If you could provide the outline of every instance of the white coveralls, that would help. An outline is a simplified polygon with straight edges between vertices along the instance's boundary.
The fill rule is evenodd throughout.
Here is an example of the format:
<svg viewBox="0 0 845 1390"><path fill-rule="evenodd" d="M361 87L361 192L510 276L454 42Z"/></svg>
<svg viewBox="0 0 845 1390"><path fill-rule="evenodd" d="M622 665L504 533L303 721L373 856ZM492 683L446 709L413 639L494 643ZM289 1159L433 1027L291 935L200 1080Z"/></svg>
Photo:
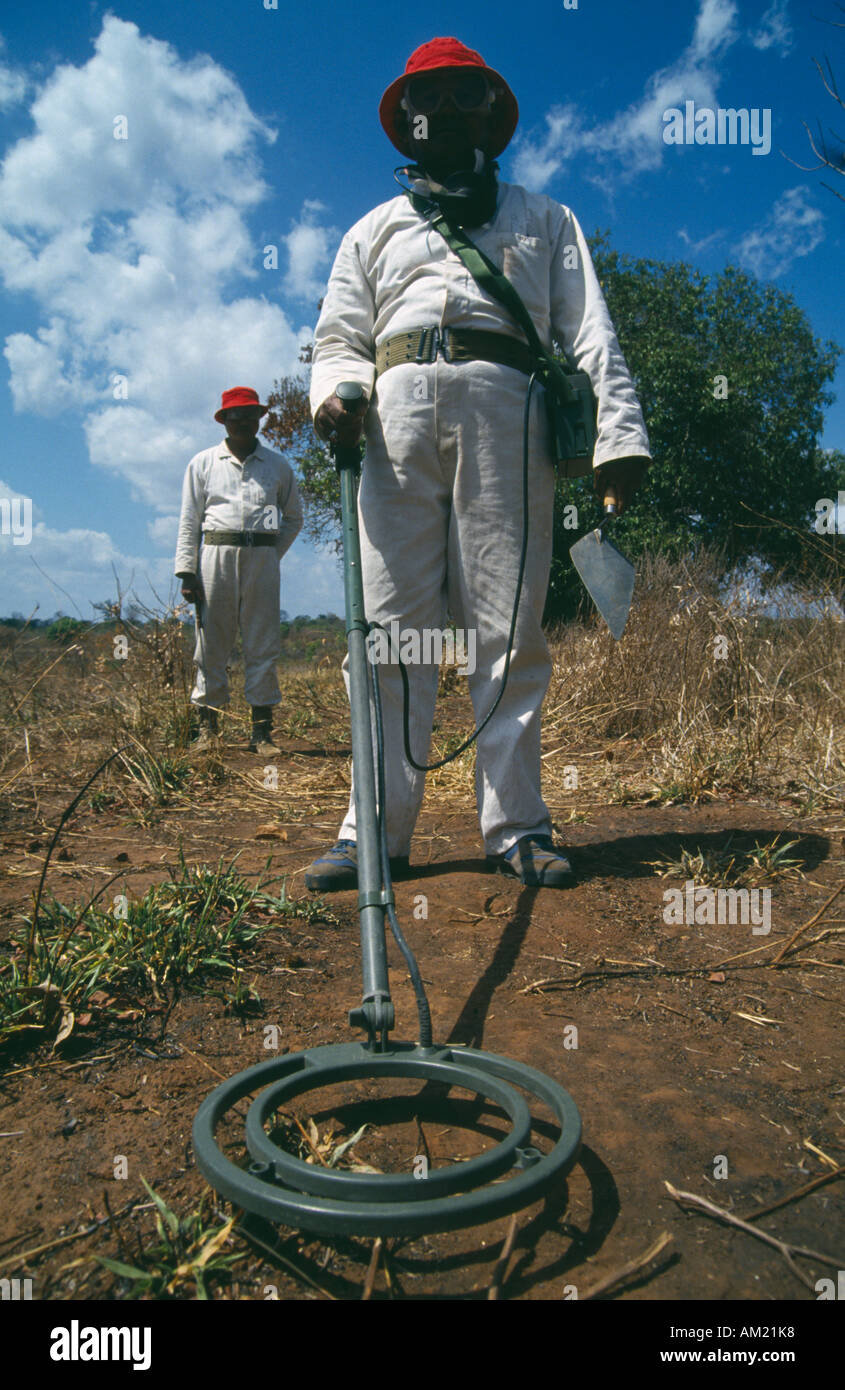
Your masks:
<svg viewBox="0 0 845 1390"><path fill-rule="evenodd" d="M344 379L357 380L370 395L359 502L365 606L369 621L406 628L443 628L447 609L456 627L477 630L477 666L468 682L477 723L484 718L499 691L515 594L523 532L523 414L528 378L518 370L481 361L396 365L375 379L374 348L397 333L434 325L488 330L525 339L507 310L478 286L462 262L403 195L376 207L349 230L338 250L315 335L310 395L313 414ZM598 436L593 465L650 452L642 414L578 221L565 206L500 181L495 217L468 235L505 273L520 293L545 347L555 338L591 379L598 402ZM550 571L555 477L542 388L534 386L529 445L529 545L512 658L504 698L477 743L476 798L486 853L502 854L526 834L551 834L550 817L540 791L540 710L551 672L541 621ZM388 842L391 856L407 855L424 790L424 775L409 766L403 752L401 679L397 665L378 666L384 708ZM409 668L411 749L417 762L427 761L439 671L420 665ZM339 837L356 839L354 796Z"/></svg>
<svg viewBox="0 0 845 1390"><path fill-rule="evenodd" d="M301 529L303 518L300 496L292 469L280 455L259 443L243 463L230 453L225 442L192 457L184 478L175 567L175 572L200 574L204 598L202 631L198 630L194 656L198 671L191 702L219 709L229 702L227 667L240 625L244 659L245 697L250 706L272 706L281 701L275 666L280 654L279 563ZM276 533L276 546L200 545L203 531Z"/></svg>

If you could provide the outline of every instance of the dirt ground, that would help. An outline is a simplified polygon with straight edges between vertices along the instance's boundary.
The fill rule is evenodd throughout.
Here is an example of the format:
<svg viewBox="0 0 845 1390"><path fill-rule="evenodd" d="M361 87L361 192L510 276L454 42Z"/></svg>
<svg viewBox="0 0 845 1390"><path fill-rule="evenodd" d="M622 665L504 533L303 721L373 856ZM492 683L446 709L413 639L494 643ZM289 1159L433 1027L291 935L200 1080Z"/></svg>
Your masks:
<svg viewBox="0 0 845 1390"><path fill-rule="evenodd" d="M766 962L824 905L844 877L842 816L794 819L789 803L721 799L695 806L594 804L581 821L564 825L568 804L552 804L578 874L570 890L529 889L486 870L470 796L449 801L428 796L413 845L411 875L395 886L400 920L422 967L438 1042L475 1046L528 1063L563 1083L581 1111L584 1143L576 1167L550 1198L518 1214L513 1253L495 1272L510 1218L458 1233L387 1243L366 1293L374 1299L484 1299L495 1282L500 1299L622 1298L632 1300L816 1300L816 1280L836 1273L833 1265L799 1256L803 1283L776 1248L672 1199L666 1182L746 1219L845 1164L844 937L831 933L820 944L795 950L779 969ZM131 1284L95 1261L97 1255L132 1263L153 1232L153 1213L141 1177L180 1215L194 1209L207 1186L195 1166L189 1134L197 1107L218 1081L268 1058L266 1024L277 1024L279 1047L290 1051L354 1039L345 1016L361 999L355 894L327 897L325 921L290 920L261 936L241 962L262 1003L250 1016L237 1015L213 992L186 993L138 1021L77 1030L65 1044L7 1051L0 1095L0 1278L31 1278L33 1299L133 1298ZM114 810L81 809L68 823L48 872L47 887L65 901L80 901L124 865L114 890L136 895L161 878L181 845L188 863L237 859L242 874L286 874L291 895L304 895L303 872L316 852L333 842L344 797L348 751L287 739L278 760L281 782L320 762L332 792L290 820L235 808L225 790L209 786L200 806L173 800L149 826L132 825ZM652 861L679 858L682 849L750 845L779 834L796 842L804 871L772 881L772 933L754 936L749 925L666 926L663 892L682 883L657 876ZM244 1217L249 1236L232 1237L242 1256L212 1294L221 1299L359 1299L365 1291L373 1240L312 1237ZM367 1122L355 1156L375 1167L409 1172L424 1144L434 1165L466 1156L492 1140L496 1115L393 1103L365 1088L303 1101L296 1113L348 1135ZM754 1221L757 1229L845 1264L845 1185L835 1177ZM0 901L7 935L14 911L27 911L50 837L11 817L3 826ZM388 942L398 1039L416 1037L415 1002L399 952ZM75 786L40 788L42 824L53 825ZM256 759L234 743L225 750L226 767L240 778L256 778ZM208 1194L208 1220L232 1210ZM842 923L841 897L819 923ZM117 1155L127 1158L127 1177L114 1177ZM665 1232L669 1240L637 1269ZM187 1282L175 1296L196 1296Z"/></svg>

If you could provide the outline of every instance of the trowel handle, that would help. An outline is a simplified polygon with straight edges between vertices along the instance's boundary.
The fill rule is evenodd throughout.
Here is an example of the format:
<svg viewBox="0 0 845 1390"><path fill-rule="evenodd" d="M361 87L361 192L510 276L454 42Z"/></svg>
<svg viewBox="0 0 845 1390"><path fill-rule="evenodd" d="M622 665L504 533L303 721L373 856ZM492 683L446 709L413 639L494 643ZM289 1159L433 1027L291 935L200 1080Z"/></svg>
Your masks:
<svg viewBox="0 0 845 1390"><path fill-rule="evenodd" d="M609 518L617 515L618 505L618 499L615 485L610 484L604 489L603 506L605 517Z"/></svg>

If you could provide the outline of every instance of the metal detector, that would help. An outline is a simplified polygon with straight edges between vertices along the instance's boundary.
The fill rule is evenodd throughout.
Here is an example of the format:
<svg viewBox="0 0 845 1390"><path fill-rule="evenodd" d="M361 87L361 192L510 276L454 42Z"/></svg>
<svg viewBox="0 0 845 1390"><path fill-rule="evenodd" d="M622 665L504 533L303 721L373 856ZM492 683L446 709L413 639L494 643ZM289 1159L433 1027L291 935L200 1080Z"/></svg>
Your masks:
<svg viewBox="0 0 845 1390"><path fill-rule="evenodd" d="M192 1130L197 1166L216 1191L244 1209L285 1225L325 1234L411 1237L481 1224L523 1208L549 1193L573 1167L580 1147L581 1121L573 1099L557 1082L529 1066L481 1050L433 1043L428 1004L417 964L399 926L390 875L385 811L382 715L377 673L367 656L368 621L365 614L357 510L357 488L363 447L334 445L341 490L345 598L357 836L358 888L363 980L363 1003L349 1014L350 1026L364 1029L366 1040L318 1047L258 1064L219 1085L200 1106ZM362 1173L307 1164L272 1141L267 1128L276 1111L300 1095L346 1081L407 1078L473 1092L506 1114L511 1129L502 1141L469 1160L429 1170L427 1176ZM385 927L386 918L408 965L420 1015L417 1043L393 1041L394 1009L389 990ZM232 1107L252 1095L242 1138L248 1155L240 1164L223 1154L216 1131L225 1119L231 1136ZM549 1107L559 1133L546 1153L531 1143L532 1117L525 1093ZM354 411L364 396L360 384L344 381L335 392L347 411Z"/></svg>

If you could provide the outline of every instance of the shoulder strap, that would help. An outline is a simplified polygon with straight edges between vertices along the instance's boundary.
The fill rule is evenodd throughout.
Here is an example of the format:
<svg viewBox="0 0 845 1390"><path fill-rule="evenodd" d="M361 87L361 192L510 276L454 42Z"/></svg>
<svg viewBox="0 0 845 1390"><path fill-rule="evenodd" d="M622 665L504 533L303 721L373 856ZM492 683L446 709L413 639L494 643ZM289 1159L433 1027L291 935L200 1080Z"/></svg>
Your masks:
<svg viewBox="0 0 845 1390"><path fill-rule="evenodd" d="M436 203L409 191L408 195L413 206L443 237L451 249L464 263L479 286L505 306L523 330L536 357L541 374L553 378L557 390L568 400L575 395L566 378L565 371L543 346L531 317L518 292L511 282L466 234L464 230L453 226Z"/></svg>

